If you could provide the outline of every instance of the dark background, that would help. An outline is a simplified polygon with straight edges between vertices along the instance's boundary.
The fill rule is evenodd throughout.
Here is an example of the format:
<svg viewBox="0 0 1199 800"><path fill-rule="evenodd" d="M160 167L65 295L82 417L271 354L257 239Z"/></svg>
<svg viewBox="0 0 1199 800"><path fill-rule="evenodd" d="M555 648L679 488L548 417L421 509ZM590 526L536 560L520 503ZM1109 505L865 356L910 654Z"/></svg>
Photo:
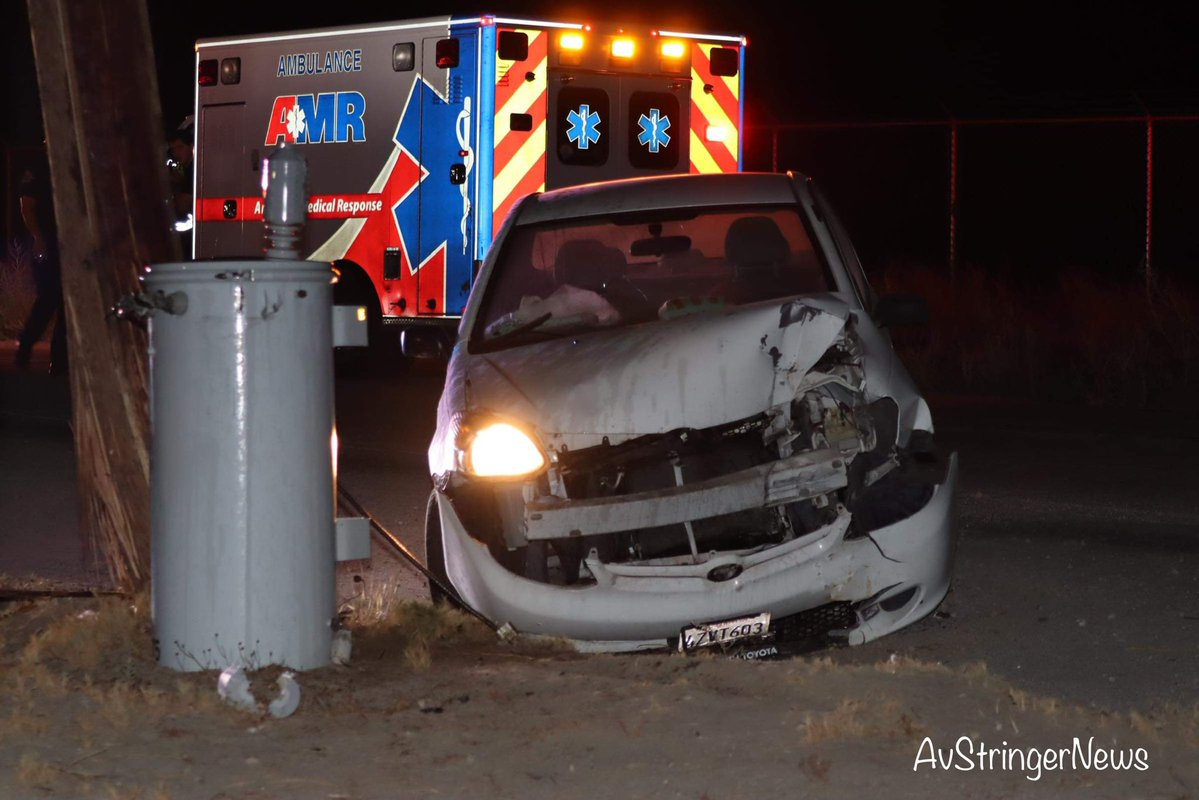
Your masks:
<svg viewBox="0 0 1199 800"><path fill-rule="evenodd" d="M622 21L654 27L745 33L748 37L746 167L771 168L771 126L778 123L1199 114L1199 14L1167 4L1142 8L1132 3L1108 4L821 3L761 4L722 2L641 2L537 2L509 0L490 9L428 2L284 5L216 0L194 3L149 1L165 127L170 130L191 110L195 38L483 11L586 21ZM1144 252L1146 158L1144 121L1019 127L1009 125L961 128L959 143L959 260L1034 278L1077 267L1115 278L1137 274ZM947 257L948 127L788 131L779 135L778 166L813 174L840 207L870 267L910 263L944 265ZM1162 120L1155 128L1154 270L1187 277L1199 258L1199 237L1190 221L1199 217L1199 160L1194 155L1199 123ZM11 149L40 142L40 115L24 2L9 0L1 13L5 109L0 128L0 140Z"/></svg>

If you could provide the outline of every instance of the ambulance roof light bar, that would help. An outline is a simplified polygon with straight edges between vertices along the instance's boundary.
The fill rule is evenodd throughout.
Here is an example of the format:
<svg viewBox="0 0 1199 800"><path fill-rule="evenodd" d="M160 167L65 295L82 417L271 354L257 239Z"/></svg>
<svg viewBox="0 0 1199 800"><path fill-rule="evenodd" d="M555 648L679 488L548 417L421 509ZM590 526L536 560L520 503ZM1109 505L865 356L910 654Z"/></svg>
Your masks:
<svg viewBox="0 0 1199 800"><path fill-rule="evenodd" d="M561 34L558 41L559 45L558 61L561 66L575 66L582 62L585 39L584 34L577 32L566 32Z"/></svg>
<svg viewBox="0 0 1199 800"><path fill-rule="evenodd" d="M659 30L654 32L657 36L680 38L716 42L727 42L742 45L748 45L747 37L742 36L735 36L712 34L697 34L681 32Z"/></svg>
<svg viewBox="0 0 1199 800"><path fill-rule="evenodd" d="M682 58L686 52L685 46L682 42L676 41L665 41L661 43L660 51L663 58L673 59Z"/></svg>
<svg viewBox="0 0 1199 800"><path fill-rule="evenodd" d="M535 27L567 29L568 30L588 30L589 26L579 23L568 23L516 18L496 17L491 17L492 21L496 24Z"/></svg>
<svg viewBox="0 0 1199 800"><path fill-rule="evenodd" d="M634 40L629 38L617 38L612 40L610 48L612 58L630 59L635 55L636 49Z"/></svg>
<svg viewBox="0 0 1199 800"><path fill-rule="evenodd" d="M425 20L376 25L358 26L346 26L317 30L309 30L290 33L279 33L218 40L200 40L194 46L198 52L201 48L323 38L378 32L411 30L429 27L430 22ZM492 24L576 30L586 30L589 26L579 23L570 23L507 17L475 17L477 18L450 19L451 24L457 25L475 22L483 23L484 19L489 19Z"/></svg>

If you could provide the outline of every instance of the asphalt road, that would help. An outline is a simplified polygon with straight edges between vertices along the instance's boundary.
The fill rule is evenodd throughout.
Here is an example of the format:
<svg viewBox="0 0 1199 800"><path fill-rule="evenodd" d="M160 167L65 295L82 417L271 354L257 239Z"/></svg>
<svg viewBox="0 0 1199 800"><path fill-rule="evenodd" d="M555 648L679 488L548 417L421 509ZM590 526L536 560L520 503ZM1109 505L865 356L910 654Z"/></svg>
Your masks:
<svg viewBox="0 0 1199 800"><path fill-rule="evenodd" d="M887 659L893 652L956 665L978 661L1027 690L1081 704L1121 710L1176 704L1191 706L1199 696L1199 419L1157 414L955 398L933 398L939 441L960 452L959 537L954 586L938 614L904 631L861 647L832 651L834 659L854 662ZM420 368L388 380L341 381L337 394L342 483L418 553L423 553L423 514L429 488L425 458L443 373L431 368ZM396 581L401 594L421 595L423 582L379 552L371 568L375 578Z"/></svg>

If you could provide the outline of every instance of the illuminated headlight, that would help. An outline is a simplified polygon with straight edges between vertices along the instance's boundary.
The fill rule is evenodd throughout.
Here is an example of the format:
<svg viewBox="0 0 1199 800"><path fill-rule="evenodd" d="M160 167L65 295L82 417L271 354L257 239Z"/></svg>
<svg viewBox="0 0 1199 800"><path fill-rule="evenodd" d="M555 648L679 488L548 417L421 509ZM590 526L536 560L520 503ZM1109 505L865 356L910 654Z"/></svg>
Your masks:
<svg viewBox="0 0 1199 800"><path fill-rule="evenodd" d="M527 476L538 472L546 466L546 459L538 445L525 433L515 426L505 422L491 422L475 432L466 447L464 465L468 473L478 477L497 478L511 478Z"/></svg>

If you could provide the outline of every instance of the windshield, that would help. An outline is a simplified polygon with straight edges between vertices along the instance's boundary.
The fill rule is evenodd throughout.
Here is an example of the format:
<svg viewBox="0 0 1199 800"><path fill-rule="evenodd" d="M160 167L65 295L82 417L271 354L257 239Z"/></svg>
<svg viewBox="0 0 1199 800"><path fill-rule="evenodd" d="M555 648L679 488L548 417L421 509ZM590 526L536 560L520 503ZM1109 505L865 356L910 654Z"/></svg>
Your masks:
<svg viewBox="0 0 1199 800"><path fill-rule="evenodd" d="M688 315L769 299L829 291L833 285L795 206L743 206L735 208L673 209L518 226L507 236L490 278L473 339L484 347L519 343L525 340Z"/></svg>

